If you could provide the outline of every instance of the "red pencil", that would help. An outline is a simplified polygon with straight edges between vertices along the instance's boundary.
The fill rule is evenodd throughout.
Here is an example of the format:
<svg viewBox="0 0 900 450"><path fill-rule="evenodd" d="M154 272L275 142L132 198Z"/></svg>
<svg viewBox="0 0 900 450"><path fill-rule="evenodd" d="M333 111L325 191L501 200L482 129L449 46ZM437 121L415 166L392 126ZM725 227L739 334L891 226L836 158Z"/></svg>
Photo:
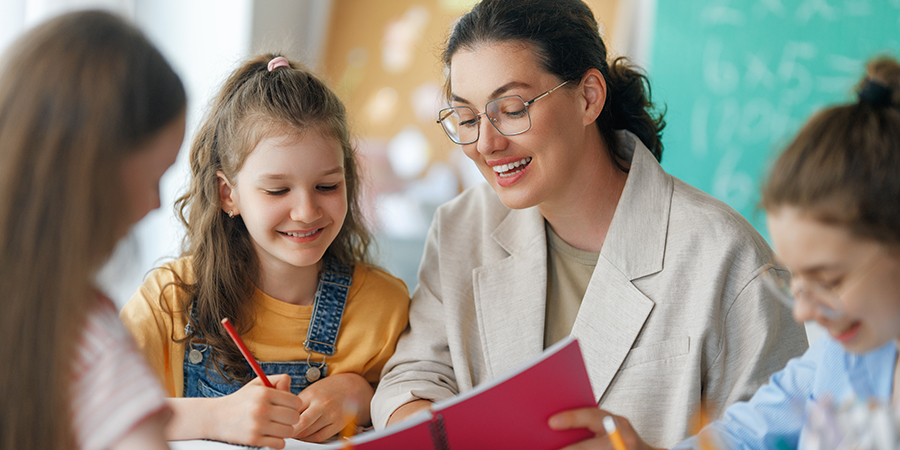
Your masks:
<svg viewBox="0 0 900 450"><path fill-rule="evenodd" d="M253 356L243 342L230 322L228 318L223 318L221 322L224 326L227 332L239 349L258 377L262 379L263 383L269 388L273 388L275 387L271 384Z"/></svg>

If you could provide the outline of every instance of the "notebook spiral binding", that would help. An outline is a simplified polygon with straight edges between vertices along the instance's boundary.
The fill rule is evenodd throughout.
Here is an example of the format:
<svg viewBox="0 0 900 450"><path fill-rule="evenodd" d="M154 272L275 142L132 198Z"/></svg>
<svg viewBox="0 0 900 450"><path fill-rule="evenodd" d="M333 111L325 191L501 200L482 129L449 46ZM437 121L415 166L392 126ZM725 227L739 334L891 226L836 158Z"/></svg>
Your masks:
<svg viewBox="0 0 900 450"><path fill-rule="evenodd" d="M435 450L450 450L449 442L446 433L444 426L443 415L439 414L433 414L431 421L429 423L429 428Z"/></svg>

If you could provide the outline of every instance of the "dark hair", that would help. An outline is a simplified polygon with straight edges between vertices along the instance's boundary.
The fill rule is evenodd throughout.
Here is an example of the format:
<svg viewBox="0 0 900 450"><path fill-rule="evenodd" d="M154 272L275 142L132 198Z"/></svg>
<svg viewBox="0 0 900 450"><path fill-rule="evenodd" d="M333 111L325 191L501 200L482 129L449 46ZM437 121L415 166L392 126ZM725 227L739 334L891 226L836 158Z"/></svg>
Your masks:
<svg viewBox="0 0 900 450"><path fill-rule="evenodd" d="M70 412L73 360L88 312L97 305L92 278L133 220L121 188L121 161L144 149L146 144L185 111L185 94L181 81L157 50L138 29L117 16L101 11L85 11L62 15L29 31L12 45L0 64L0 213L0 290L3 294L0 325L0 393L0 449L76 448Z"/></svg>
<svg viewBox="0 0 900 450"><path fill-rule="evenodd" d="M597 69L607 82L608 92L603 109L596 123L613 161L620 169L625 170L621 161L630 161L630 151L622 149L615 130L625 129L635 134L657 159L661 160L663 148L661 136L665 124L662 113L654 114L651 100L649 79L621 56L607 63L607 49L599 33L598 25L589 7L580 0L483 0L460 19L452 31L443 54L443 63L449 67L453 56L460 49L472 48L483 43L517 41L530 44L545 70L565 81L578 81L590 69Z"/></svg>
<svg viewBox="0 0 900 450"><path fill-rule="evenodd" d="M348 264L368 261L368 248L371 238L364 224L359 202L360 180L355 150L351 144L345 108L335 93L317 76L297 62L268 71L267 64L278 54L263 54L252 57L234 71L222 87L190 149L191 181L189 191L176 201L175 212L186 228L184 256L190 256L195 281L189 284L176 274L176 285L197 302L196 320L189 315L193 331L185 341L200 333L210 346L212 364L218 371L218 362L225 366L225 375L244 383L253 376L242 356L220 325L221 317L228 317L242 334L252 327L250 301L259 273L258 260L247 229L241 217L229 218L222 209L217 174L219 170L233 183L249 155L262 139L277 134L301 135L312 132L320 132L337 140L342 147L348 209L341 229L325 254ZM193 301L188 301L181 309L187 315ZM165 309L164 289L159 300Z"/></svg>
<svg viewBox="0 0 900 450"><path fill-rule="evenodd" d="M859 84L860 98L856 103L835 106L822 111L811 118L774 164L769 178L763 189L761 205L768 211L774 211L783 206L796 207L824 222L845 227L856 236L890 244L900 244L900 133L900 65L895 59L880 57L867 64L867 75Z"/></svg>

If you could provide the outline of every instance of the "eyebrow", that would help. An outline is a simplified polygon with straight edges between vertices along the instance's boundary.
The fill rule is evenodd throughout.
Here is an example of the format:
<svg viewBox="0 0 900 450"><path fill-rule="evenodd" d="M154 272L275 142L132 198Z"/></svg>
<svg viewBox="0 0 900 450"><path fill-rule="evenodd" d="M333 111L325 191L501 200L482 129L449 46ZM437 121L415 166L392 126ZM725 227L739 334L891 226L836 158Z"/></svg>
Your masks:
<svg viewBox="0 0 900 450"><path fill-rule="evenodd" d="M826 263L820 263L815 265L807 267L802 268L793 273L802 274L808 276L815 276L830 272L840 271L845 269L840 266L833 263L830 264Z"/></svg>
<svg viewBox="0 0 900 450"><path fill-rule="evenodd" d="M524 82L516 81L512 81L494 90L489 97L490 99L494 99L504 94L513 89L518 88L524 88L532 86ZM455 94L451 94L451 101L468 104L473 104L465 99Z"/></svg>
<svg viewBox="0 0 900 450"><path fill-rule="evenodd" d="M335 174L343 174L344 172L344 167L342 166L337 166L321 174L325 176Z"/></svg>
<svg viewBox="0 0 900 450"><path fill-rule="evenodd" d="M277 173L268 173L266 174L262 174L258 176L258 180L262 181L273 180L282 180L290 178L287 174ZM320 174L320 176L328 176L334 174L343 174L345 169L341 166L337 166Z"/></svg>

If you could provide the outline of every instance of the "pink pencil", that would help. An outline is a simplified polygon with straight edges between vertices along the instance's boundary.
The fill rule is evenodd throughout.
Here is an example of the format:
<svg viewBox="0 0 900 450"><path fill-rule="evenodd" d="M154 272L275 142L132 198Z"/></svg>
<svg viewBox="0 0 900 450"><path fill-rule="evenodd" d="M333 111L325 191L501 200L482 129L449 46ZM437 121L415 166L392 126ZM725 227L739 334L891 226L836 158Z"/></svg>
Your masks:
<svg viewBox="0 0 900 450"><path fill-rule="evenodd" d="M239 349L258 377L262 379L263 383L270 388L275 388L269 381L259 365L253 356L243 342L230 322L228 318L223 318L221 322L224 326L227 332Z"/></svg>

